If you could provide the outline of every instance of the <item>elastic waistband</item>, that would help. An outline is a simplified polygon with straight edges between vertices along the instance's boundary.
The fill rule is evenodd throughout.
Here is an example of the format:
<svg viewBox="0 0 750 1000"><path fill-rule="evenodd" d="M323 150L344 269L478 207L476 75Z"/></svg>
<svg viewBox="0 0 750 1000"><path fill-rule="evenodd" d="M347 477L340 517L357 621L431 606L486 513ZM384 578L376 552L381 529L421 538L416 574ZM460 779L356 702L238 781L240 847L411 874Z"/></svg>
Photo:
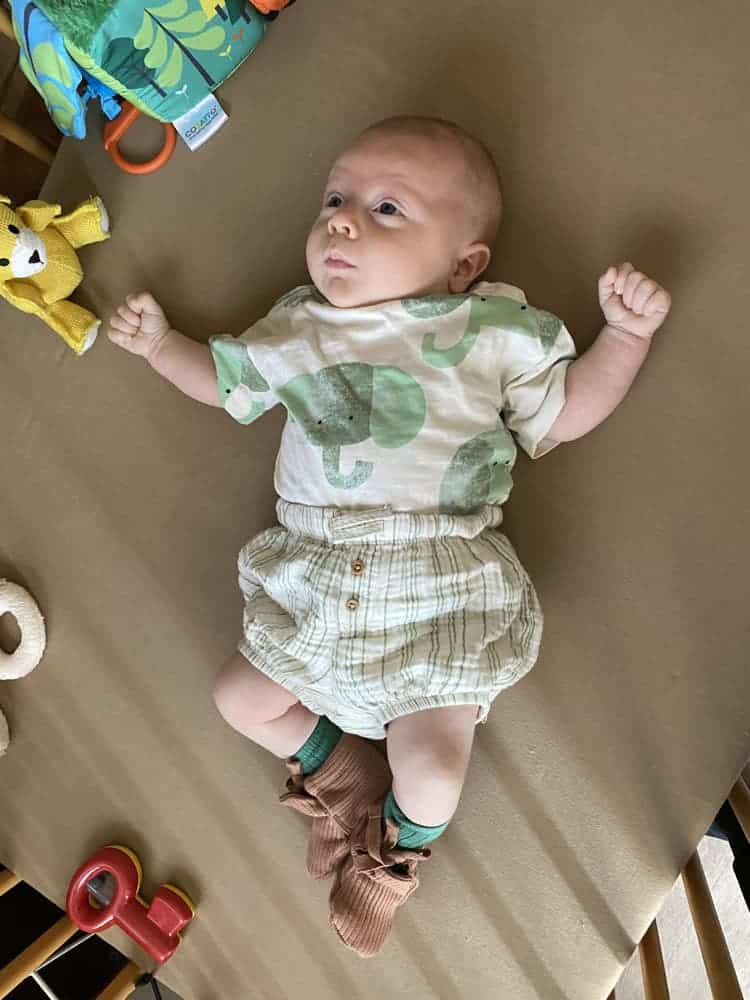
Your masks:
<svg viewBox="0 0 750 1000"><path fill-rule="evenodd" d="M290 531L334 544L344 544L355 540L364 539L393 544L413 542L423 539L439 538L448 536L474 538L487 528L497 527L502 522L502 511L499 506L485 505L473 513L464 515L401 512L385 506L356 510L314 507L289 502L279 499L277 503L277 515L280 523Z"/></svg>

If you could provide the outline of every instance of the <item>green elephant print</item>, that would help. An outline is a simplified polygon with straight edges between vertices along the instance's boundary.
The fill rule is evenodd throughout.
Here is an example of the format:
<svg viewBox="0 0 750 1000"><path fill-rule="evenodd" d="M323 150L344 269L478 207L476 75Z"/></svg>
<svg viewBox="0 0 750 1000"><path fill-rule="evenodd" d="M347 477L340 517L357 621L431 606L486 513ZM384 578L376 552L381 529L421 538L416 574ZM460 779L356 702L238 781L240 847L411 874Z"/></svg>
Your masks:
<svg viewBox="0 0 750 1000"><path fill-rule="evenodd" d="M562 321L553 314L544 310L536 309L529 309L537 323L538 329L538 336L545 350L550 350L555 343L563 327Z"/></svg>
<svg viewBox="0 0 750 1000"><path fill-rule="evenodd" d="M247 345L240 340L227 336L211 338L211 347L216 370L218 390L221 403L230 415L243 424L248 424L259 417L266 409L266 402L254 398L254 394L268 393L270 387L253 363L249 355Z"/></svg>
<svg viewBox="0 0 750 1000"><path fill-rule="evenodd" d="M440 488L440 508L443 512L459 514L469 513L486 503L503 503L509 495L513 484L511 472L516 456L516 448L513 438L500 419L494 430L482 433L468 440L458 448L447 468Z"/></svg>
<svg viewBox="0 0 750 1000"><path fill-rule="evenodd" d="M346 363L322 369L315 373L296 376L277 392L293 419L300 424L310 442L321 449L324 472L329 483L339 489L355 489L367 481L372 474L373 463L357 459L351 473L343 474L340 467L341 447L359 444L371 438L380 447L393 449L402 447L419 433L425 421L426 405L423 389L414 378L397 367L359 363Z"/></svg>
<svg viewBox="0 0 750 1000"><path fill-rule="evenodd" d="M305 302L309 301L313 301L319 304L324 304L326 300L313 285L296 287L281 297L276 304L289 309L295 308Z"/></svg>
<svg viewBox="0 0 750 1000"><path fill-rule="evenodd" d="M441 317L458 309L469 301L469 314L465 332L459 341L445 348L436 347L436 333L426 333L422 343L422 355L425 361L433 367L442 368L455 367L463 362L473 347L483 327L487 326L509 330L538 339L547 350L553 345L562 327L561 321L551 314L531 307L515 299L504 296L484 296L476 294L442 297L431 297L403 300L403 306L412 317L423 319Z"/></svg>

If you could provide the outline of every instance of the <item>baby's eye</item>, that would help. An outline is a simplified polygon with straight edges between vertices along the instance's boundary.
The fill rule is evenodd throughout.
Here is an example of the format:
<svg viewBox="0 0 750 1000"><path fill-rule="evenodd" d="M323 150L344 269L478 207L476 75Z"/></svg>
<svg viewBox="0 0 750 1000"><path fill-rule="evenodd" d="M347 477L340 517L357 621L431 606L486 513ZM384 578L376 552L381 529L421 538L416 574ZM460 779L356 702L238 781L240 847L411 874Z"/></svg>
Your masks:
<svg viewBox="0 0 750 1000"><path fill-rule="evenodd" d="M325 203L325 207L330 208L338 208L343 204L343 200L342 196L336 193L333 193L326 196Z"/></svg>
<svg viewBox="0 0 750 1000"><path fill-rule="evenodd" d="M400 209L393 203L389 201L383 201L376 207L375 211L381 214L393 216L401 214Z"/></svg>

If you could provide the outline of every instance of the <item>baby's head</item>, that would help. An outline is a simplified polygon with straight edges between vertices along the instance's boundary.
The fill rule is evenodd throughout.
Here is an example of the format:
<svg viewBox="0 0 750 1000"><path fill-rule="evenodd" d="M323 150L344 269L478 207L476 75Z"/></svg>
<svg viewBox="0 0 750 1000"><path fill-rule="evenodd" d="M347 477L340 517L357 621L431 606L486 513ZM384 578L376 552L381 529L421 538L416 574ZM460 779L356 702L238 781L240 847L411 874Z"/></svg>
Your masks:
<svg viewBox="0 0 750 1000"><path fill-rule="evenodd" d="M369 127L335 162L327 181L322 210L307 240L307 263L312 280L320 292L336 307L357 307L395 299L434 294L464 293L486 268L501 216L501 199L497 167L484 146L453 123L431 118L397 117Z"/></svg>

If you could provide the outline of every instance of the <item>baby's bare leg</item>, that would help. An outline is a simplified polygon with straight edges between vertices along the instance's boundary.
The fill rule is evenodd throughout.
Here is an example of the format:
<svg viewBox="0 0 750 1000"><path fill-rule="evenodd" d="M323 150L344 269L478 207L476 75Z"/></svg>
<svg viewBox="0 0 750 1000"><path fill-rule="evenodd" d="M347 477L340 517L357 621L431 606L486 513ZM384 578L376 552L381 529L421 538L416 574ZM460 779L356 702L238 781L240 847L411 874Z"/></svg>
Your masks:
<svg viewBox="0 0 750 1000"><path fill-rule="evenodd" d="M478 706L451 706L422 711L396 719L388 726L387 737L388 758L393 775L393 795L400 809L413 823L428 827L436 827L446 823L451 819L457 807L470 757L478 710Z"/></svg>
<svg viewBox="0 0 750 1000"><path fill-rule="evenodd" d="M238 652L225 664L216 680L213 693L215 703L221 715L236 730L280 758L288 758L295 754L306 742L318 723L319 717L301 704L292 694L263 674Z"/></svg>

